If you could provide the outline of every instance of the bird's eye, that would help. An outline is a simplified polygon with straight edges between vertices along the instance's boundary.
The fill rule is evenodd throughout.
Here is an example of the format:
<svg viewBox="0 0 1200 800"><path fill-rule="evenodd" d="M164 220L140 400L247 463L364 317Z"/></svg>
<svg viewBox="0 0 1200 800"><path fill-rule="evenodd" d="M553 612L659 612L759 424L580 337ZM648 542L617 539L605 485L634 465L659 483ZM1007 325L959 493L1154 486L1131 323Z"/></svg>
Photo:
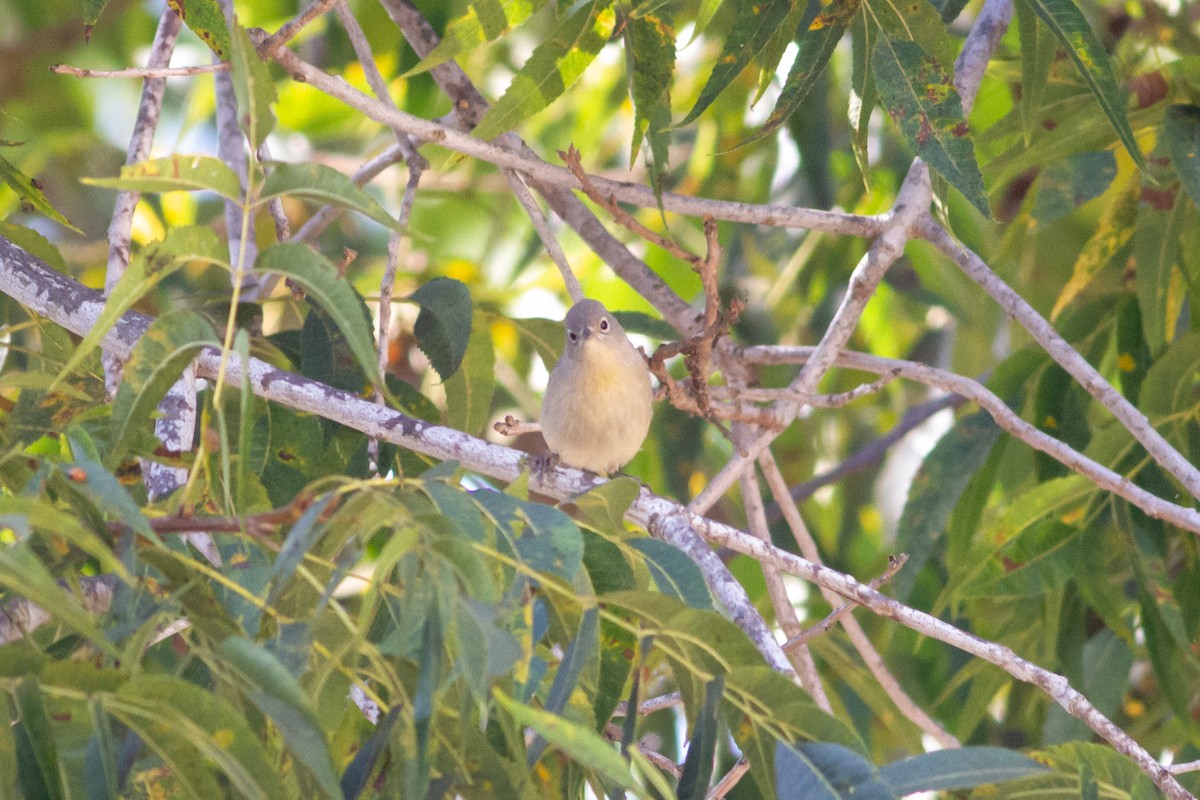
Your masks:
<svg viewBox="0 0 1200 800"><path fill-rule="evenodd" d="M609 322L607 318L602 317L599 322L598 327L601 332L606 332L609 330L610 326Z"/></svg>
<svg viewBox="0 0 1200 800"><path fill-rule="evenodd" d="M573 343L577 341L578 337L578 333L573 330L567 330L567 336L570 342Z"/></svg>

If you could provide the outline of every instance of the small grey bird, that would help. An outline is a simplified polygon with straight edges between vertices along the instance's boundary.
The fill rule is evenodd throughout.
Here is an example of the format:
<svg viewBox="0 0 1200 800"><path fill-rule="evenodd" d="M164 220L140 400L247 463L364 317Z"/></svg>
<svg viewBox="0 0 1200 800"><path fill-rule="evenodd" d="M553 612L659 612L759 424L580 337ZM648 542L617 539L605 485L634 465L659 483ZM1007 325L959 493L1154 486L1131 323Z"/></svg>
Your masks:
<svg viewBox="0 0 1200 800"><path fill-rule="evenodd" d="M565 464L605 475L617 470L635 456L647 435L652 416L652 392L649 372L645 359L629 340L621 325L603 305L595 300L585 299L575 304L565 316L566 347L550 374L542 405L541 422L543 435L552 452Z"/></svg>

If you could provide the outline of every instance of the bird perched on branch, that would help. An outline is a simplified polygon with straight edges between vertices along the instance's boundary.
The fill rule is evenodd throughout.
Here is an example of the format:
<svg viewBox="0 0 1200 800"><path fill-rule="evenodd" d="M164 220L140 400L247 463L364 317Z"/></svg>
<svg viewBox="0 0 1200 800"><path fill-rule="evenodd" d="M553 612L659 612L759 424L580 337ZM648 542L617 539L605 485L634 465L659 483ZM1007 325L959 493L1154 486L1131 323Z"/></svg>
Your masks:
<svg viewBox="0 0 1200 800"><path fill-rule="evenodd" d="M565 319L566 345L549 378L542 406L541 423L543 435L550 449L565 464L605 475L618 470L638 452L647 434L652 416L652 392L649 372L644 357L634 347L617 319L598 301L586 299L575 304L567 313Z"/></svg>

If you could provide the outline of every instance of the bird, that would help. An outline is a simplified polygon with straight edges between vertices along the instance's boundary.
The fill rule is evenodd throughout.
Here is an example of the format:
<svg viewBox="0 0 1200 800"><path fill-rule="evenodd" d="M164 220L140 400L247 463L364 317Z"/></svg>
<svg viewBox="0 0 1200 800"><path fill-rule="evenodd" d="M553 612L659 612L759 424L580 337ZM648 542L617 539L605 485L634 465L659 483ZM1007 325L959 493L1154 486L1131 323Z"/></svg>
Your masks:
<svg viewBox="0 0 1200 800"><path fill-rule="evenodd" d="M571 306L565 317L565 349L550 373L542 404L541 421L543 435L552 453L564 464L606 476L618 470L637 454L647 435L652 417L652 389L646 359L632 344L617 319L598 300L584 299Z"/></svg>

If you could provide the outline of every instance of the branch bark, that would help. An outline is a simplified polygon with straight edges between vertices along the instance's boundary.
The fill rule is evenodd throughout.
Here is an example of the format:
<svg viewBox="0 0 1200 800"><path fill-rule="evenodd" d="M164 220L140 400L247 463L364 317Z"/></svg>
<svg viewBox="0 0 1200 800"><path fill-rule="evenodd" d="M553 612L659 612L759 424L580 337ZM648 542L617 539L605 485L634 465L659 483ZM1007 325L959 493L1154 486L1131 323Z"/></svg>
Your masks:
<svg viewBox="0 0 1200 800"><path fill-rule="evenodd" d="M1063 677L1022 658L1005 646L976 637L924 612L908 607L844 574L783 551L743 531L709 519L643 488L626 515L630 520L688 553L700 563L718 558L708 544L724 546L809 581L914 630L997 665L1013 677L1036 686L1129 758L1172 800L1187 800L1192 797L1163 765L1100 712ZM256 395L299 411L309 412L383 440L441 460L457 459L464 467L501 480L515 481L524 469L526 455L452 429L431 424L379 406L370 401L283 370L254 358L244 365L236 355L229 355L224 373L230 382L240 382L245 372ZM101 295L56 272L0 236L0 287L23 305L80 335L90 329L103 306ZM600 485L600 479L576 469L556 468L531 476L530 489L563 500ZM151 320L147 316L129 311L106 334L101 344L126 357ZM222 360L221 353L210 347L195 361L198 376L216 377ZM770 665L782 671L791 671L785 656L767 630L769 644L755 639ZM755 621L739 618L746 611L730 607L731 618L754 631ZM728 587L712 586L719 599L729 595ZM765 626L751 605L749 609L765 632Z"/></svg>

